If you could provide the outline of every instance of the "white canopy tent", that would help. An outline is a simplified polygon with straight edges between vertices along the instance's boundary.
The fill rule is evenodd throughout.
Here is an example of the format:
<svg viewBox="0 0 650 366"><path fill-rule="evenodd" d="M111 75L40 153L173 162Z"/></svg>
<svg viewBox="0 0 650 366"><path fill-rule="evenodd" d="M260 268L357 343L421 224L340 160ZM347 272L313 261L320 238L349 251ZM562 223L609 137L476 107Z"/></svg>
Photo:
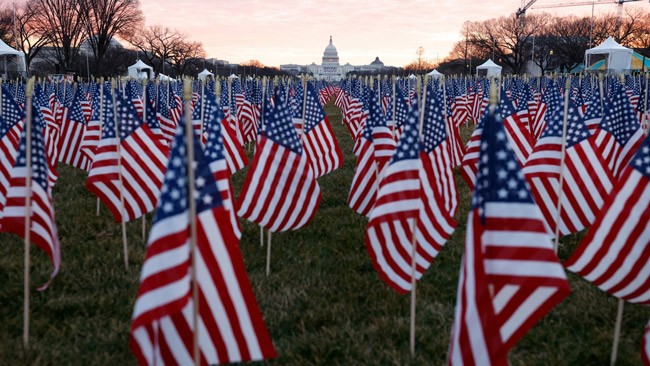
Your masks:
<svg viewBox="0 0 650 366"><path fill-rule="evenodd" d="M171 81L175 80L175 79L171 77L164 74L159 74L158 77L160 81Z"/></svg>
<svg viewBox="0 0 650 366"><path fill-rule="evenodd" d="M215 75L206 69L205 69L199 73L198 74L197 76L199 80L203 81L204 80L209 76L213 76Z"/></svg>
<svg viewBox="0 0 650 366"><path fill-rule="evenodd" d="M445 75L439 72L435 69L428 73L427 75L431 77L432 79L436 79L440 78L444 76Z"/></svg>
<svg viewBox="0 0 650 366"><path fill-rule="evenodd" d="M136 63L128 67L128 72L127 76L132 78L141 79L152 79L154 76L154 72L152 67L146 64L139 59Z"/></svg>
<svg viewBox="0 0 650 366"><path fill-rule="evenodd" d="M18 68L19 72L23 72L25 74L22 76L26 76L26 69L25 54L22 52L14 49L7 45L4 41L0 40L0 55L4 60L4 73L6 78L7 70L7 57L14 56L18 58Z"/></svg>
<svg viewBox="0 0 650 366"><path fill-rule="evenodd" d="M604 69L608 71L617 72L630 69L633 53L632 49L624 47L618 43L610 36L601 44L585 51L586 68L589 68L593 65L604 60L605 64Z"/></svg>
<svg viewBox="0 0 650 366"><path fill-rule="evenodd" d="M502 67L493 62L490 58L486 62L476 67L476 75L479 76L492 77L496 77L500 76L502 71Z"/></svg>

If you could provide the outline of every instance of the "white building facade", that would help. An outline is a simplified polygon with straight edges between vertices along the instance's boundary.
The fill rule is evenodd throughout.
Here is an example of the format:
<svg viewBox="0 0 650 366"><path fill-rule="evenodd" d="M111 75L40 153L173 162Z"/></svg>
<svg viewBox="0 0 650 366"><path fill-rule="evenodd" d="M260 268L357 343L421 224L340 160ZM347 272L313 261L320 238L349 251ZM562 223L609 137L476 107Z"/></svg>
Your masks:
<svg viewBox="0 0 650 366"><path fill-rule="evenodd" d="M384 63L380 61L378 57L369 65L355 66L348 63L341 65L339 60L337 48L333 45L332 36L330 36L329 43L325 49L323 54L322 61L320 65L313 63L309 65L302 65L290 64L280 65L280 70L289 72L293 74L306 73L312 74L316 79L325 80L331 82L337 82L345 78L348 73L354 71L378 71L384 67Z"/></svg>

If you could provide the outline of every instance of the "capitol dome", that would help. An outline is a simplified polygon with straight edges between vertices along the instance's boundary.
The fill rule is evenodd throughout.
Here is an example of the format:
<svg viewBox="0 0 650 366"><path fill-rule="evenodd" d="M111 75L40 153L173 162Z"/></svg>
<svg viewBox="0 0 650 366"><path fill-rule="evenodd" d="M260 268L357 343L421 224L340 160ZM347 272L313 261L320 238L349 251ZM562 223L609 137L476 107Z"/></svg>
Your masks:
<svg viewBox="0 0 650 366"><path fill-rule="evenodd" d="M328 45L325 49L323 54L322 63L325 64L334 64L338 65L339 63L338 51L332 42L332 36L330 36L330 41Z"/></svg>

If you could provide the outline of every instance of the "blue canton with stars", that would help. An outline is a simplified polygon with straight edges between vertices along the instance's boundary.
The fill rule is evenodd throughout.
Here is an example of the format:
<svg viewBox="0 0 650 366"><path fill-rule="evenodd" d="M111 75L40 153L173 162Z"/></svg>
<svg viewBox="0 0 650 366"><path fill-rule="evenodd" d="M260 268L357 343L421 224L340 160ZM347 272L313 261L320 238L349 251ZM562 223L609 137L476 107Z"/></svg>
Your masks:
<svg viewBox="0 0 650 366"><path fill-rule="evenodd" d="M40 128L40 115L37 110L36 106L32 106L32 112L33 120L31 124L31 165L33 182L39 185L43 190L48 191L48 168L45 151L45 143ZM27 163L26 140L26 128L22 134L19 149L18 157L16 161L16 168L26 167Z"/></svg>
<svg viewBox="0 0 650 366"><path fill-rule="evenodd" d="M0 137L4 137L13 126L25 117L25 115L8 91L5 86L2 86L2 114L0 117Z"/></svg>
<svg viewBox="0 0 650 366"><path fill-rule="evenodd" d="M434 91L430 86L427 89L427 100L425 108L424 124L423 129L424 149L427 153L431 152L447 138L445 123L443 112L443 104L444 104L442 92L438 91Z"/></svg>
<svg viewBox="0 0 650 366"><path fill-rule="evenodd" d="M630 104L629 100L624 91L623 86L619 83L613 92L612 99L606 104L604 117L601 123L601 128L611 134L620 145L625 145L633 135L640 127L639 123Z"/></svg>
<svg viewBox="0 0 650 366"><path fill-rule="evenodd" d="M148 100L144 101L145 111L145 116L146 121L145 121L149 128L154 129L158 129L160 128L160 124L156 116L156 112L154 107L150 100L147 98L147 99Z"/></svg>
<svg viewBox="0 0 650 366"><path fill-rule="evenodd" d="M396 89L396 99L395 101L396 111L395 115L396 121L395 120L396 126L394 127L398 128L402 127L406 121L408 117L408 107L405 101L405 98L401 87L397 86Z"/></svg>
<svg viewBox="0 0 650 366"><path fill-rule="evenodd" d="M504 90L501 91L500 101L498 106L498 110L499 114L505 118L515 113L515 108L513 103Z"/></svg>
<svg viewBox="0 0 650 366"><path fill-rule="evenodd" d="M498 114L488 113L488 117L483 128L480 147L480 151L475 191L472 197L472 209L478 209L480 215L484 218L484 205L489 202L514 203L534 203L533 199L522 172L508 143L502 119Z"/></svg>
<svg viewBox="0 0 650 366"><path fill-rule="evenodd" d="M216 96L210 91L206 89L206 96L205 110L206 116L205 127L207 135L205 150L206 158L210 159L210 161L215 161L224 159L225 157L223 150L223 138L221 126L221 122L223 118L223 113L216 103Z"/></svg>
<svg viewBox="0 0 650 366"><path fill-rule="evenodd" d="M100 91L101 85L97 84L92 84L90 90L92 111L90 119L94 121L100 120L100 116L101 98Z"/></svg>
<svg viewBox="0 0 650 366"><path fill-rule="evenodd" d="M372 93L369 97L369 115L366 122L371 121L372 127L384 127L388 126L388 123L386 117L383 112L380 101L377 96L377 93Z"/></svg>
<svg viewBox="0 0 650 366"><path fill-rule="evenodd" d="M650 179L650 135L648 135L643 142L634 157L630 162L631 166L642 174L647 178Z"/></svg>
<svg viewBox="0 0 650 366"><path fill-rule="evenodd" d="M187 148L185 130L184 125L179 125L172 145L168 166L166 171L154 222L158 222L172 216L182 214L187 211L189 206L188 185ZM221 205L221 197L218 191L215 181L203 156L203 151L197 139L193 136L195 161L193 165L195 169L195 194L197 213Z"/></svg>
<svg viewBox="0 0 650 366"><path fill-rule="evenodd" d="M69 119L76 122L80 123L85 124L85 119L81 105L81 101L86 98L81 89L78 87L73 101L70 107Z"/></svg>
<svg viewBox="0 0 650 366"><path fill-rule="evenodd" d="M102 87L104 88L103 95L103 115L104 119L102 125L102 139L116 138L115 124L114 111L112 99L112 94L111 89L109 85L106 84Z"/></svg>
<svg viewBox="0 0 650 366"><path fill-rule="evenodd" d="M120 139L122 141L126 139L132 132L142 125L142 120L139 118L134 106L130 100L125 100L122 96L117 93L116 102L117 120L118 118Z"/></svg>
<svg viewBox="0 0 650 366"><path fill-rule="evenodd" d="M202 100L201 96L199 95L198 99L197 99L193 110L192 113L191 119L194 120L201 120Z"/></svg>
<svg viewBox="0 0 650 366"><path fill-rule="evenodd" d="M409 159L418 159L422 149L419 136L418 114L419 116L417 102L414 101L405 120L403 133L400 138L397 144L396 149L390 162L396 162Z"/></svg>
<svg viewBox="0 0 650 366"><path fill-rule="evenodd" d="M292 151L297 154L302 154L302 146L292 122L290 109L283 100L285 98L280 94L278 94L279 99L274 108L271 107L268 102L265 103L264 112L264 121L262 134L274 142Z"/></svg>
<svg viewBox="0 0 650 366"><path fill-rule="evenodd" d="M304 98L303 94L303 90L302 83L297 83L293 90L293 97L290 102L291 102L292 114L293 118L302 119L302 110L303 98Z"/></svg>
<svg viewBox="0 0 650 366"><path fill-rule="evenodd" d="M307 87L307 95L305 113L305 117L304 132L307 133L317 126L325 119L325 114L323 109L319 101L317 92L313 84L308 82Z"/></svg>
<svg viewBox="0 0 650 366"><path fill-rule="evenodd" d="M580 116L577 105L570 99L567 116L567 124L566 147L568 148L577 144L590 137L591 135L584 122L584 118ZM541 137L561 137L563 128L564 118L564 102L563 100L552 110L547 110L547 124Z"/></svg>

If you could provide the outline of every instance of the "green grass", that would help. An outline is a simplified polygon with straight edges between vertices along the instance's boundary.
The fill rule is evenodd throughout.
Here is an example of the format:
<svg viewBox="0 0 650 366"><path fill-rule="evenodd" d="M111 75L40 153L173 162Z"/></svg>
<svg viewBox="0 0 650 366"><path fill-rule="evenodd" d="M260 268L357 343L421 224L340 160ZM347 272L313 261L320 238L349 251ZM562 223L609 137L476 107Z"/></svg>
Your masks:
<svg viewBox="0 0 650 366"><path fill-rule="evenodd" d="M329 118L344 153L344 167L318 180L323 194L319 210L311 223L297 232L274 234L272 238L272 263L270 277L265 275L266 248L259 245L259 227L243 221L244 234L240 244L254 291L279 355L277 359L267 363L278 365L359 365L439 365L445 362L454 310L459 268L464 245L466 219L469 208L469 193L462 179L457 177L461 200L458 216L458 228L418 285L416 357L409 356L409 297L397 294L384 285L373 268L364 245L366 219L352 212L345 204L354 169L351 140L342 124L339 110L328 104ZM31 300L31 335L29 352L22 349L23 259L23 240L5 233L0 236L0 365L31 364L60 365L125 365L136 364L127 347L131 313L136 294L145 245L141 237L141 221L128 223L130 270L124 271L120 226L103 206L99 217L95 216L96 200L84 187L85 173L60 165L60 179L54 190L56 216L62 247L62 270L49 289L43 292L33 290ZM512 365L603 365L609 363L617 300L569 273L573 293L530 331L509 354ZM619 365L640 365L640 339L649 314L644 307L626 304L618 360ZM32 288L45 282L51 269L48 258L40 249L32 249ZM561 240L560 258L566 261L582 236L578 234ZM235 174L234 186L237 193L243 183L246 171ZM465 140L472 131L464 127L462 133Z"/></svg>

